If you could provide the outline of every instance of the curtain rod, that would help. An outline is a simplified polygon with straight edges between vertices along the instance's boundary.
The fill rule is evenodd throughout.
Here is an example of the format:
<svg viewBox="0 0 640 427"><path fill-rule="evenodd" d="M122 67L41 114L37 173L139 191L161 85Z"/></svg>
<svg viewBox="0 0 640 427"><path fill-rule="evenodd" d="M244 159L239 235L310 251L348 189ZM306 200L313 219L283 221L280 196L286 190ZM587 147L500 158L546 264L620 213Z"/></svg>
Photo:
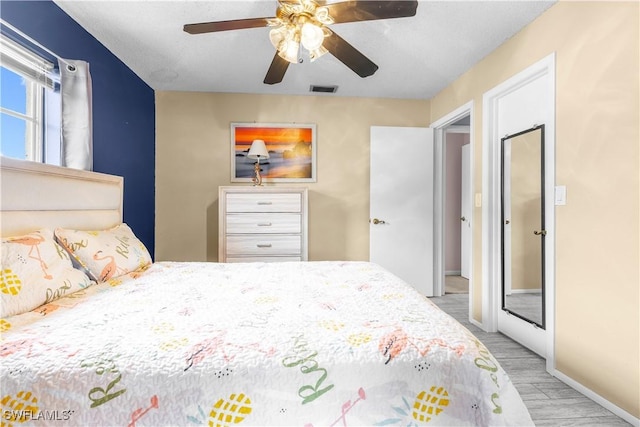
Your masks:
<svg viewBox="0 0 640 427"><path fill-rule="evenodd" d="M64 63L66 65L73 65L63 58L53 52L52 51L18 29L4 20L0 18L0 25L4 26L14 32L18 35L37 47L56 58L60 62Z"/></svg>

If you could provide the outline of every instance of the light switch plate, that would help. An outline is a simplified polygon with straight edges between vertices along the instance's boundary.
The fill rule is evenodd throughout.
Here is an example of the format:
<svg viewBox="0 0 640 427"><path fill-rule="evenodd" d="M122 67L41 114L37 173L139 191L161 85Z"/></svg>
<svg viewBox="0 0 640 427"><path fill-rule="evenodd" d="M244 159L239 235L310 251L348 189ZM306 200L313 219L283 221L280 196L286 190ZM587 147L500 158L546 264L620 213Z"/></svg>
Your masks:
<svg viewBox="0 0 640 427"><path fill-rule="evenodd" d="M482 207L482 194L480 193L476 193L475 196L475 207L477 208Z"/></svg>
<svg viewBox="0 0 640 427"><path fill-rule="evenodd" d="M556 186L555 189L555 205L558 206L566 205L566 186Z"/></svg>

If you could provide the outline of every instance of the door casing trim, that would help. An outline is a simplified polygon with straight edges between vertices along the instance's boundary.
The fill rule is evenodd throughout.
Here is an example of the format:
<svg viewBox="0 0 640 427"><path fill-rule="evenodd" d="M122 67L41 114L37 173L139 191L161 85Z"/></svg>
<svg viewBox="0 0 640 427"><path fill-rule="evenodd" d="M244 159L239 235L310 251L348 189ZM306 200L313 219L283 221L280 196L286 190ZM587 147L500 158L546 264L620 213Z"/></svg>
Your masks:
<svg viewBox="0 0 640 427"><path fill-rule="evenodd" d="M464 117L469 116L471 124L469 128L470 150L470 197L474 192L474 132L473 128L474 118L474 102L470 101L435 121L430 125L434 130L434 249L434 296L442 296L444 292L445 261L444 256L444 217L446 184L445 179L446 172L445 167L445 129ZM479 327L480 323L474 320L472 311L473 303L473 210L472 207L470 220L472 227L472 234L470 242L471 248L469 258L469 321ZM469 206L473 206L472 199Z"/></svg>

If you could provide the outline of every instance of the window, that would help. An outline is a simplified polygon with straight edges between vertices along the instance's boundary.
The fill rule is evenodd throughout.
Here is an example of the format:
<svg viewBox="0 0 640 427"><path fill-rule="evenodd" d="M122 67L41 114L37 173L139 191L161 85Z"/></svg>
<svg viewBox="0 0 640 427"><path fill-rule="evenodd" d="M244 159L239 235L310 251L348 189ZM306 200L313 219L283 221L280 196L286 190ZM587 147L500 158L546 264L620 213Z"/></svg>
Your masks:
<svg viewBox="0 0 640 427"><path fill-rule="evenodd" d="M55 164L59 164L60 129L59 120L60 112L59 95L56 91L56 84L53 64L20 45L4 35L0 34L0 53L1 57L0 78L1 85L0 96L0 153L5 156Z"/></svg>

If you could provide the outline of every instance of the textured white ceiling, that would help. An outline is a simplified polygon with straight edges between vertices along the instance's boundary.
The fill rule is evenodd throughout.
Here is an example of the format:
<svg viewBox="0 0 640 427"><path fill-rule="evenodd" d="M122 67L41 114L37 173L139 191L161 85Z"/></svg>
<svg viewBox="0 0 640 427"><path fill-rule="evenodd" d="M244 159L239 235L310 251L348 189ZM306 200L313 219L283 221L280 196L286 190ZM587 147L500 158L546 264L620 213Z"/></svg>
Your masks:
<svg viewBox="0 0 640 427"><path fill-rule="evenodd" d="M130 0L126 1L54 0L61 8L118 57L155 90L308 95L310 85L339 85L337 93L323 96L358 96L415 99L428 99L432 97L551 6L555 1L420 1L415 17L332 25L333 30L378 65L380 69L372 76L362 79L328 53L313 63L307 61L289 66L282 83L270 86L262 82L275 53L269 41L268 28L257 28L196 35L183 32L183 24L213 21L274 16L277 0L248 1L244 0L180 1Z"/></svg>

